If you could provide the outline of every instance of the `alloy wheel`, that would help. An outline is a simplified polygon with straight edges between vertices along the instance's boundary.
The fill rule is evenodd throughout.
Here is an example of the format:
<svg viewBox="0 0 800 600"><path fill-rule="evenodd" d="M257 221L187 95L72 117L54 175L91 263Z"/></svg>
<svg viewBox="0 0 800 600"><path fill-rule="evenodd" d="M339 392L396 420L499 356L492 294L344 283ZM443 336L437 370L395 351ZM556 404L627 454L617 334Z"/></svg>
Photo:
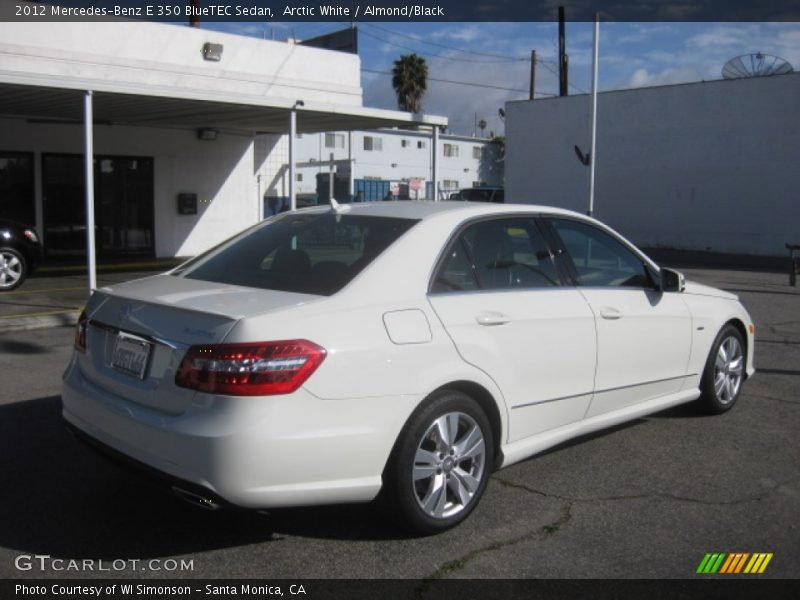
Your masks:
<svg viewBox="0 0 800 600"><path fill-rule="evenodd" d="M741 345L738 339L732 335L723 340L719 346L715 360L714 375L714 390L718 401L722 404L728 404L736 399L743 378L744 366L744 357Z"/></svg>
<svg viewBox="0 0 800 600"><path fill-rule="evenodd" d="M0 289L5 289L14 287L19 281L23 273L23 265L19 258L14 254L3 250L0 254Z"/></svg>
<svg viewBox="0 0 800 600"><path fill-rule="evenodd" d="M449 518L463 511L473 500L480 487L486 468L486 443L480 426L471 416L462 412L450 412L436 418L428 427L417 447L413 468L412 483L415 497L421 509L430 517L438 519Z"/></svg>

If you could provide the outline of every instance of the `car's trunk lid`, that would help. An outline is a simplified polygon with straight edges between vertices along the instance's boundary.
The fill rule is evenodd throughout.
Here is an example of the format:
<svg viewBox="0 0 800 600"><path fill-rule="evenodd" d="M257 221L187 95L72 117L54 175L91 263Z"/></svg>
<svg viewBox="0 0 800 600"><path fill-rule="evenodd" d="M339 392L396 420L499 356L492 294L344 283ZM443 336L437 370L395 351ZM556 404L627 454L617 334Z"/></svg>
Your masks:
<svg viewBox="0 0 800 600"><path fill-rule="evenodd" d="M242 318L290 308L313 300L317 297L285 292L245 288L166 275L161 275L95 291L88 305L87 354L79 358L82 373L88 380L111 394L167 413L178 414L186 410L193 400L195 391L175 385L175 375L186 351L192 345L222 343L235 324Z"/></svg>

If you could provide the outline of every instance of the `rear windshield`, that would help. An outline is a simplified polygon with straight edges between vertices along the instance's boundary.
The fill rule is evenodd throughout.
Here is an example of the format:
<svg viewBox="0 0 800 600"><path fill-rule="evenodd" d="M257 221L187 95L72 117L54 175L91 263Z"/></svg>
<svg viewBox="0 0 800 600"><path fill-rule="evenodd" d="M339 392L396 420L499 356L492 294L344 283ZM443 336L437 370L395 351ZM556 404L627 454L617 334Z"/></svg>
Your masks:
<svg viewBox="0 0 800 600"><path fill-rule="evenodd" d="M418 221L410 219L348 215L330 213L286 214L269 224L246 233L220 248L212 250L187 264L180 272L185 278L266 289L321 295L333 295L347 284L385 249Z"/></svg>

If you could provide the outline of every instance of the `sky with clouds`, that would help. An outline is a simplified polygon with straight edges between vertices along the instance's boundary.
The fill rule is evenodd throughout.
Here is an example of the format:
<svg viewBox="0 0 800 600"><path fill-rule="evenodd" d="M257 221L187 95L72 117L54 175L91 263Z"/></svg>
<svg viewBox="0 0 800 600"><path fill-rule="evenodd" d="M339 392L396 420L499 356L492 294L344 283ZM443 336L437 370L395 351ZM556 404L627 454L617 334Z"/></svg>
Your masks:
<svg viewBox="0 0 800 600"><path fill-rule="evenodd" d="M415 52L427 58L429 71L428 91L423 100L424 112L448 116L452 133L473 134L475 117L487 121L486 132L503 133L503 123L497 111L508 101L526 99L528 95L531 50L537 50L536 95L555 95L558 90L557 64L558 23L419 23L393 22L389 23L358 23L364 105L396 109L396 99L388 72L399 55ZM720 79L725 61L739 55L759 52L782 57L800 71L800 23L696 23L670 22L666 23L600 23L599 91ZM566 28L570 94L586 93L591 89L592 23L568 23ZM267 27L258 24L208 23L204 27L279 40L293 37L304 39L341 29L340 23L274 23ZM439 81L435 79L476 84L468 85Z"/></svg>

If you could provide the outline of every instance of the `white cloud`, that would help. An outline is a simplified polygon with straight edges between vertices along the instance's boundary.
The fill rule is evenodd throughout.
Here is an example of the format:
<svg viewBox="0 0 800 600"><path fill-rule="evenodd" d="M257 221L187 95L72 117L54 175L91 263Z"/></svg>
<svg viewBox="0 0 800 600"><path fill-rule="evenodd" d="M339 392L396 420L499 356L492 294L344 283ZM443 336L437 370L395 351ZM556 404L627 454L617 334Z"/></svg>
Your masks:
<svg viewBox="0 0 800 600"><path fill-rule="evenodd" d="M484 37L479 26L473 25L469 25L467 26L462 26L442 29L431 34L431 38L435 40L451 40L465 42L473 42L479 40Z"/></svg>
<svg viewBox="0 0 800 600"><path fill-rule="evenodd" d="M691 67L677 67L664 69L655 73L650 73L647 69L643 68L637 69L621 87L628 88L634 88L685 83L700 80L695 69Z"/></svg>

